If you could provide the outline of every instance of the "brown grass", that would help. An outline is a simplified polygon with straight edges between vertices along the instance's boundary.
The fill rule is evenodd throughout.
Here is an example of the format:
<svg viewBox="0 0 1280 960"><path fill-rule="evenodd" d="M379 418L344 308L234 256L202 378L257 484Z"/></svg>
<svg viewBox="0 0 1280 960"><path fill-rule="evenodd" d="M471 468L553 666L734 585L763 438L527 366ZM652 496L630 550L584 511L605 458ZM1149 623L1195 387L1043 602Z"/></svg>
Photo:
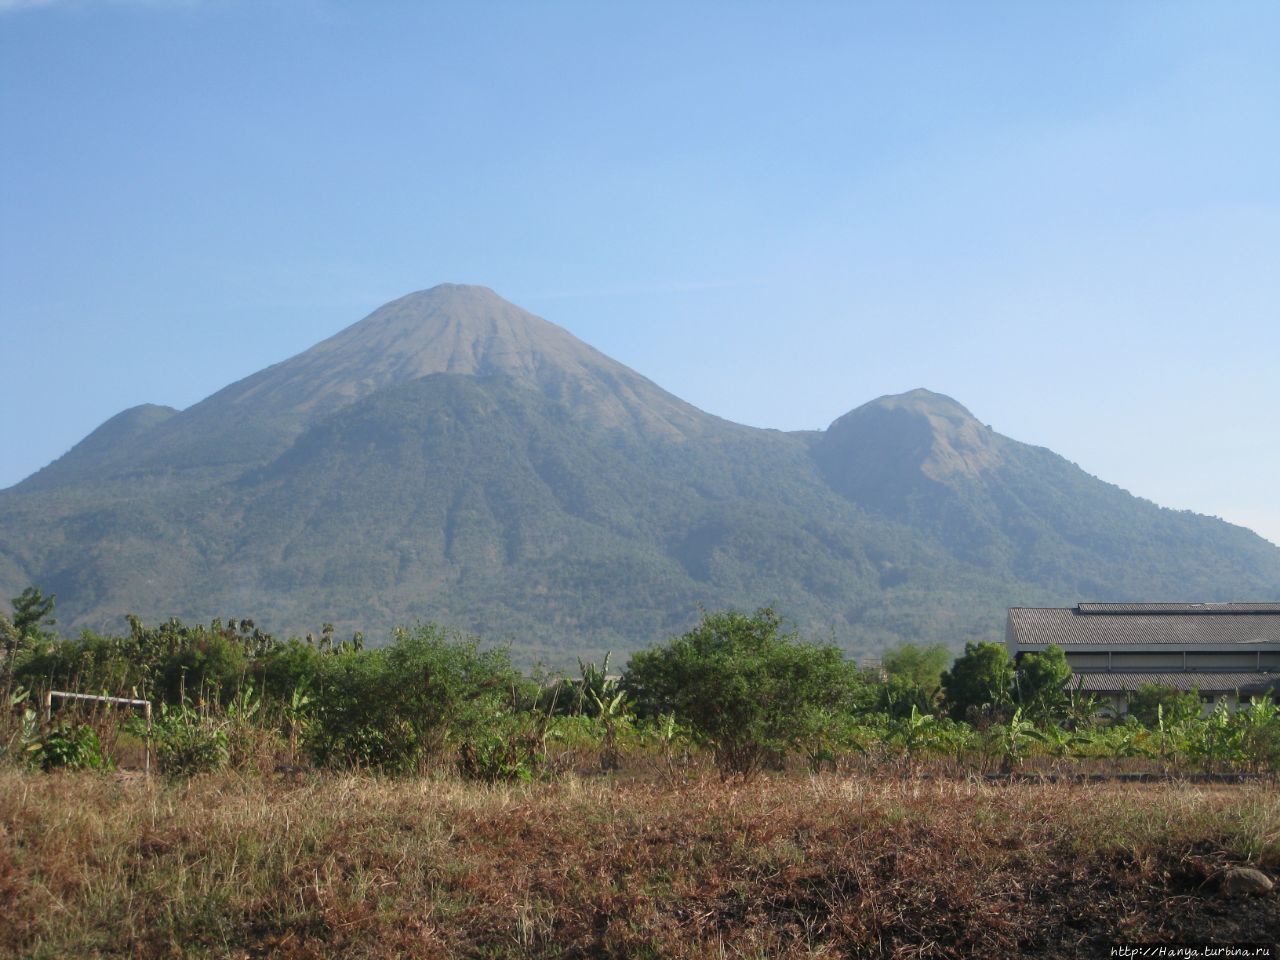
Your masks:
<svg viewBox="0 0 1280 960"><path fill-rule="evenodd" d="M1213 864L1240 861L1280 874L1280 797L1273 787L994 785L976 782L795 775L752 782L576 779L519 787L482 787L445 780L395 781L323 775L293 783L224 773L178 786L117 775L45 775L0 770L0 954L19 956L550 957L1105 956L1112 942L1280 940L1280 898L1225 901L1212 880Z"/></svg>

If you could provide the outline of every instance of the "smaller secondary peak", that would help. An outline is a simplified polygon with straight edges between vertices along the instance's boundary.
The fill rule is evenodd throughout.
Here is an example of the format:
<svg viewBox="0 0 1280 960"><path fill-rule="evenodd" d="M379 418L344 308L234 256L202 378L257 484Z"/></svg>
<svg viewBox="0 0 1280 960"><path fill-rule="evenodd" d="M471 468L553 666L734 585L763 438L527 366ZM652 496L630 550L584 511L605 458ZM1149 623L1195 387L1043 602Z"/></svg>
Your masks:
<svg viewBox="0 0 1280 960"><path fill-rule="evenodd" d="M177 415L179 411L172 407L150 403L145 403L127 409L108 419L85 438L80 445L97 446L103 447L120 442L130 437L143 433Z"/></svg>
<svg viewBox="0 0 1280 960"><path fill-rule="evenodd" d="M900 394L883 396L859 407L839 418L828 428L824 443L830 451L840 451L839 460L858 455L880 457L903 468L918 469L931 479L940 481L957 476L977 477L1001 464L1000 439L992 430L978 421L967 408L950 397L921 388Z"/></svg>
<svg viewBox="0 0 1280 960"><path fill-rule="evenodd" d="M900 394L885 395L870 402L857 409L876 408L887 410L904 410L920 414L967 420L976 420L967 408L949 396L923 388L917 388Z"/></svg>
<svg viewBox="0 0 1280 960"><path fill-rule="evenodd" d="M145 403L127 409L111 417L59 458L22 482L32 485L51 485L78 481L102 475L106 462L128 461L132 443L179 414L175 408L151 403Z"/></svg>

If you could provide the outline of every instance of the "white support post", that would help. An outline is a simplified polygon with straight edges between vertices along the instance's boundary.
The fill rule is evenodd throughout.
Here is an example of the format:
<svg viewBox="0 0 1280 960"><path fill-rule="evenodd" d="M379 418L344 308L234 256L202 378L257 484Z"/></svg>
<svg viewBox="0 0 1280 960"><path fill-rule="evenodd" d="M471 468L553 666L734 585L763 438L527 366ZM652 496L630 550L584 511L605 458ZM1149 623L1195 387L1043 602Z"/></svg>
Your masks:
<svg viewBox="0 0 1280 960"><path fill-rule="evenodd" d="M145 776L150 776L152 733L152 706L150 701L146 701L145 709L144 769Z"/></svg>
<svg viewBox="0 0 1280 960"><path fill-rule="evenodd" d="M71 692L49 690L44 693L44 711L46 724L51 722L52 701L55 696L60 699L95 702L102 702L143 708L145 721L144 752L144 768L146 775L150 775L150 764L152 721L152 703L148 700L83 694Z"/></svg>

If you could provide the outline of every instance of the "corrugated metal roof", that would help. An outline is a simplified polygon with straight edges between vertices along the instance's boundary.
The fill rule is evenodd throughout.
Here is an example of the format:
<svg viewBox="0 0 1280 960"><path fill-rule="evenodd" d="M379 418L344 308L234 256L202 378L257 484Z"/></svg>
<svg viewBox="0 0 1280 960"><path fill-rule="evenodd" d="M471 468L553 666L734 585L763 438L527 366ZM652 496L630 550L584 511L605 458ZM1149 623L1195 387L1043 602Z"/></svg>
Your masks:
<svg viewBox="0 0 1280 960"><path fill-rule="evenodd" d="M1171 609L1174 605L1114 605L1092 604L1093 612L1082 612L1081 608L1010 608L1009 617L1013 640L1020 645L1042 645L1052 643L1060 645L1199 645L1280 644L1280 604L1254 604L1249 607L1275 607L1277 611L1261 610L1240 611L1239 615L1206 616L1199 612ZM1113 612L1096 609L1108 606L1124 606L1125 612Z"/></svg>
<svg viewBox="0 0 1280 960"><path fill-rule="evenodd" d="M1080 613L1091 614L1191 613L1198 614L1260 614L1273 613L1280 614L1280 602L1178 603L1109 603L1088 602L1078 604L1076 608Z"/></svg>
<svg viewBox="0 0 1280 960"><path fill-rule="evenodd" d="M1120 692L1137 691L1144 683L1187 691L1195 689L1203 693L1218 693L1239 691L1243 696L1259 695L1269 689L1280 686L1280 674L1171 672L1163 673L1139 673L1113 672L1109 673L1081 673L1072 678L1071 685L1087 692Z"/></svg>

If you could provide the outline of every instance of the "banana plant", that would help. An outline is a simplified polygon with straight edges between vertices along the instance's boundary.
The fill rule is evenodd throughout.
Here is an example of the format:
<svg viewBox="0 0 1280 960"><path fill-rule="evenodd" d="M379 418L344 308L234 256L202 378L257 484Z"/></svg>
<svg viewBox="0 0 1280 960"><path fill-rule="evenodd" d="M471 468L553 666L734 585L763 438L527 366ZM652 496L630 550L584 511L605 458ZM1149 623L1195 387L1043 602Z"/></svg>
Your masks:
<svg viewBox="0 0 1280 960"><path fill-rule="evenodd" d="M1198 717L1186 717L1170 720L1162 704L1157 704L1155 733L1157 737L1157 745L1156 752L1163 762L1171 764L1175 770L1180 768L1183 760L1191 751L1189 746L1199 738L1203 738L1204 722Z"/></svg>
<svg viewBox="0 0 1280 960"><path fill-rule="evenodd" d="M294 688L289 701L282 709L283 718L287 726L290 763L295 763L299 738L311 724L313 699L304 684L300 684Z"/></svg>
<svg viewBox="0 0 1280 960"><path fill-rule="evenodd" d="M656 736L664 772L669 777L676 777L683 767L687 766L690 756L688 748L690 741L689 733L679 722L674 713L664 713L655 718L653 732Z"/></svg>
<svg viewBox="0 0 1280 960"><path fill-rule="evenodd" d="M1113 759L1131 758L1138 757L1153 759L1156 755L1150 744L1152 736L1151 732L1136 722L1128 722L1118 724L1109 728L1101 743L1105 751L1105 755Z"/></svg>
<svg viewBox="0 0 1280 960"><path fill-rule="evenodd" d="M1239 765L1245 760L1244 739L1241 724L1235 721L1225 701L1220 701L1214 711L1206 720L1204 725L1203 756L1220 769Z"/></svg>
<svg viewBox="0 0 1280 960"><path fill-rule="evenodd" d="M580 678L576 685L576 694L573 713L599 716L599 710L618 694L618 679L608 676L611 652L607 652L601 665L597 666L593 661L587 662L578 657Z"/></svg>
<svg viewBox="0 0 1280 960"><path fill-rule="evenodd" d="M591 691L591 701L597 717L617 719L626 715L625 705L626 691L616 690L616 686L611 688L603 697L595 691Z"/></svg>
<svg viewBox="0 0 1280 960"><path fill-rule="evenodd" d="M228 719L241 724L247 724L254 720L262 708L262 699L256 692L252 682L246 682L240 688L227 710Z"/></svg>
<svg viewBox="0 0 1280 960"><path fill-rule="evenodd" d="M914 758L917 753L929 747L932 743L937 720L932 714L920 712L917 706L912 704L910 716L899 722L899 735L908 758Z"/></svg>
<svg viewBox="0 0 1280 960"><path fill-rule="evenodd" d="M1250 764L1260 771L1280 769L1280 709L1269 693L1261 697L1251 697L1248 708L1238 711L1236 720L1242 729L1243 749Z"/></svg>
<svg viewBox="0 0 1280 960"><path fill-rule="evenodd" d="M1049 754L1056 759L1078 756L1084 748L1091 746L1095 742L1091 732L1082 730L1071 730L1052 724L1038 731L1040 741L1044 743Z"/></svg>
<svg viewBox="0 0 1280 960"><path fill-rule="evenodd" d="M1001 761L1001 773L1009 774L1023 762L1030 744L1034 742L1044 742L1046 736L1036 728L1035 724L1024 718L1020 707L1015 709L1008 723L994 726L992 730L995 736L995 742Z"/></svg>
<svg viewBox="0 0 1280 960"><path fill-rule="evenodd" d="M600 762L602 770L606 772L616 770L620 764L620 756L617 746L617 734L618 724L626 719L626 692L618 689L616 681L605 681L603 693L593 688L589 690L596 718L603 728Z"/></svg>
<svg viewBox="0 0 1280 960"><path fill-rule="evenodd" d="M1075 687L1070 687L1068 691L1064 722L1070 728L1076 731L1087 730L1095 724L1098 718L1111 711L1109 706L1101 704L1096 697Z"/></svg>
<svg viewBox="0 0 1280 960"><path fill-rule="evenodd" d="M6 715L11 717L17 714L19 720L0 749L0 756L24 755L40 746L40 727L37 713L29 701L29 691L19 685L11 691L5 700Z"/></svg>

